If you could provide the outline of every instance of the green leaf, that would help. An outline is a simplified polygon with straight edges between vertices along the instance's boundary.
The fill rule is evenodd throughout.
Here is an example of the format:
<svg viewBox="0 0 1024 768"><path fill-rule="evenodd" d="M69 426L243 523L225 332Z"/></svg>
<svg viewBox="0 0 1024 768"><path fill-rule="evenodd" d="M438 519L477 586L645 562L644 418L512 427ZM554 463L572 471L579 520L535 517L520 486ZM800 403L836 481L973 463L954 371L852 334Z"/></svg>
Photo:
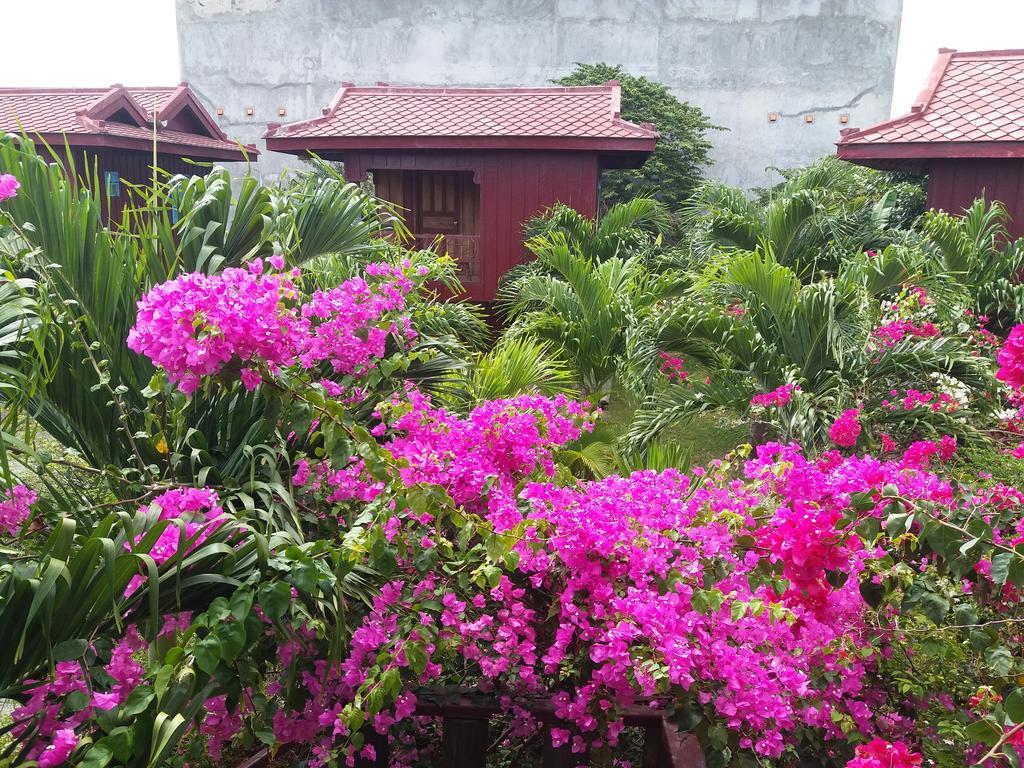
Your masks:
<svg viewBox="0 0 1024 768"><path fill-rule="evenodd" d="M158 696L162 696L166 690L174 671L174 666L165 663L159 670L154 682L154 688L155 692Z"/></svg>
<svg viewBox="0 0 1024 768"><path fill-rule="evenodd" d="M231 614L236 621L241 621L250 613L253 602L253 594L247 589L243 589L235 592L231 597L229 602Z"/></svg>
<svg viewBox="0 0 1024 768"><path fill-rule="evenodd" d="M964 733L971 742L980 743L991 746L997 743L1002 736L1003 730L991 720L983 719L974 722L967 726Z"/></svg>
<svg viewBox="0 0 1024 768"><path fill-rule="evenodd" d="M308 557L293 564L292 569L288 576L292 583L298 590L307 594L314 593L316 587L318 576L315 564Z"/></svg>
<svg viewBox="0 0 1024 768"><path fill-rule="evenodd" d="M958 626L974 625L978 623L978 614L975 606L968 603L956 605L954 612L955 619Z"/></svg>
<svg viewBox="0 0 1024 768"><path fill-rule="evenodd" d="M384 545L383 540L377 539L382 545L378 547L376 542L371 551L371 564L385 579L394 573L397 567L397 556L395 550L391 547Z"/></svg>
<svg viewBox="0 0 1024 768"><path fill-rule="evenodd" d="M999 552L993 556L991 563L991 577L993 582L1000 586L1004 585L1008 580L1011 563L1018 557L1015 553L1009 552Z"/></svg>
<svg viewBox="0 0 1024 768"><path fill-rule="evenodd" d="M99 743L110 748L118 762L124 764L129 762L132 753L132 749L134 738L134 733L129 727L121 726L112 730L109 735L101 739Z"/></svg>
<svg viewBox="0 0 1024 768"><path fill-rule="evenodd" d="M124 705L125 715L132 716L136 716L140 714L148 708L149 704L155 696L154 691L148 686L143 685L134 689L129 695Z"/></svg>
<svg viewBox="0 0 1024 768"><path fill-rule="evenodd" d="M282 581L277 581L270 584L266 584L260 589L258 601L261 608L268 618L272 620L279 620L291 605L292 599L290 585Z"/></svg>
<svg viewBox="0 0 1024 768"><path fill-rule="evenodd" d="M113 758L113 750L101 741L92 745L78 764L82 768L104 768Z"/></svg>
<svg viewBox="0 0 1024 768"><path fill-rule="evenodd" d="M894 538L906 532L906 525L909 514L900 512L891 514L886 518L885 527L887 533L889 537Z"/></svg>
<svg viewBox="0 0 1024 768"><path fill-rule="evenodd" d="M1015 724L1024 721L1024 689L1020 688L1015 688L1006 698L1003 705L1006 713L1013 721Z"/></svg>
<svg viewBox="0 0 1024 768"><path fill-rule="evenodd" d="M1018 553L1011 561L1008 576L1009 582L1018 588L1024 587L1024 557Z"/></svg>
<svg viewBox="0 0 1024 768"><path fill-rule="evenodd" d="M860 593L866 604L873 608L878 608L881 604L885 594L885 590L883 584L876 584L868 578L861 582L859 587Z"/></svg>
<svg viewBox="0 0 1024 768"><path fill-rule="evenodd" d="M55 661L67 661L81 658L84 654L88 646L87 640L74 639L72 640L66 640L57 644L53 649L53 657Z"/></svg>
<svg viewBox="0 0 1024 768"><path fill-rule="evenodd" d="M1013 668L1013 658L1006 646L998 645L989 648L985 652L985 659L989 665L997 675L1004 676L1009 675Z"/></svg>
<svg viewBox="0 0 1024 768"><path fill-rule="evenodd" d="M71 692L64 700L64 707L71 712L78 712L86 708L89 704L90 699L88 693L84 691L79 690Z"/></svg>
<svg viewBox="0 0 1024 768"><path fill-rule="evenodd" d="M217 630L217 636L221 643L221 654L223 659L229 663L233 661L246 645L246 632L244 624L240 621L233 621L222 624Z"/></svg>
<svg viewBox="0 0 1024 768"><path fill-rule="evenodd" d="M422 645L418 643L408 643L404 649L409 668L418 677L423 673L427 660L427 655Z"/></svg>
<svg viewBox="0 0 1024 768"><path fill-rule="evenodd" d="M933 550L949 559L953 559L958 552L961 541L961 534L953 529L934 520L929 520L924 527L924 537Z"/></svg>
<svg viewBox="0 0 1024 768"><path fill-rule="evenodd" d="M221 642L217 636L211 634L197 642L194 650L194 654L197 666L205 673L212 675L220 663L222 651Z"/></svg>
<svg viewBox="0 0 1024 768"><path fill-rule="evenodd" d="M984 629L980 628L975 628L970 630L968 637L971 647L978 651L983 651L988 648L994 643L994 639L990 633Z"/></svg>

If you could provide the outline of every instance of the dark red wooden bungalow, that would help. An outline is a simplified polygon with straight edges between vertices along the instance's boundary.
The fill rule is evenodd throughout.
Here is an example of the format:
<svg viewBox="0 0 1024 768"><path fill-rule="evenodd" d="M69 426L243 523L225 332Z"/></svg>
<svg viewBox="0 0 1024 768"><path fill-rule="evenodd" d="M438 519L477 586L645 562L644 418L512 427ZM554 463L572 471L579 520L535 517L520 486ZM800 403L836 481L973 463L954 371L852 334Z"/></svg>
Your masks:
<svg viewBox="0 0 1024 768"><path fill-rule="evenodd" d="M908 114L868 128L844 130L838 143L838 158L881 169L903 170L928 174L928 207L959 214L978 197L1004 202L1012 219L1011 230L1015 236L1024 235L1024 49L969 52L941 49L926 85Z"/></svg>
<svg viewBox="0 0 1024 768"><path fill-rule="evenodd" d="M441 88L343 85L321 117L286 125L270 124L265 135L267 149L299 155L311 153L328 160L343 160L346 179L362 182L371 174L378 195L404 208L408 226L424 246L443 234L446 249L458 262L469 299L492 301L500 275L523 259L522 226L533 215L561 201L590 217L596 213L600 168L639 166L653 150L658 136L653 126L629 123L619 116L620 86L614 81L600 86L520 88Z"/></svg>
<svg viewBox="0 0 1024 768"><path fill-rule="evenodd" d="M65 145L69 149L79 177L96 171L110 202L110 215L118 215L128 195L125 183L144 185L152 180L154 122L158 166L167 172L190 174L197 170L184 161L236 162L254 158L259 154L254 145L242 146L228 139L185 83L172 87L127 88L119 85L96 89L34 88L0 88L0 133L24 133L37 142L41 138L67 160Z"/></svg>

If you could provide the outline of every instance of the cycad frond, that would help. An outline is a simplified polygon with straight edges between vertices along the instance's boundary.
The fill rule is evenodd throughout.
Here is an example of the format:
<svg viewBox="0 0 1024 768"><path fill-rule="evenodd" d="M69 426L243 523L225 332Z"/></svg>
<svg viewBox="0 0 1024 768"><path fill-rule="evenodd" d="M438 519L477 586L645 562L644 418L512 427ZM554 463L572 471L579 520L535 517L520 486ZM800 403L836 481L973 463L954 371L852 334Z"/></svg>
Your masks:
<svg viewBox="0 0 1024 768"><path fill-rule="evenodd" d="M467 388L475 402L512 397L521 394L540 394L551 396L562 394L571 395L576 393L572 374L565 362L556 356L549 342L544 342L525 336L511 338L500 343L492 350L478 359L468 376Z"/></svg>

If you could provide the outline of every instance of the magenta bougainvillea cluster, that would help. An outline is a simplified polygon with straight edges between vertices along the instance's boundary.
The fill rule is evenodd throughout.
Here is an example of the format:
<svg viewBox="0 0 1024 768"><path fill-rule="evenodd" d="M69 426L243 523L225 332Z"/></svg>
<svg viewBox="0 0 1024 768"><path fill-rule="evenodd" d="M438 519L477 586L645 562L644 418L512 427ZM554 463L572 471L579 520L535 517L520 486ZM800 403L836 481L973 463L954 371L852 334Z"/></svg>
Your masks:
<svg viewBox="0 0 1024 768"><path fill-rule="evenodd" d="M106 691L96 690L93 678L79 661L57 662L54 676L48 681L26 681L31 693L27 702L10 713L16 724L12 732L16 738L32 728L38 728L38 737L29 751L27 757L38 761L40 768L51 768L64 764L80 742L75 730L104 711L113 709L123 703L134 689L143 682L144 670L134 656L147 645L133 626L113 648L108 663L100 665L105 678L111 681ZM83 703L71 714L67 714L68 702L76 695Z"/></svg>
<svg viewBox="0 0 1024 768"><path fill-rule="evenodd" d="M788 404L795 393L800 391L800 387L798 384L791 383L782 385L771 391L757 394L752 397L750 404L754 406L769 408L780 408Z"/></svg>
<svg viewBox="0 0 1024 768"><path fill-rule="evenodd" d="M927 321L917 324L910 320L904 319L894 319L874 329L872 336L877 339L886 347L894 346L908 336L926 338L936 337L940 335L939 329L931 322Z"/></svg>
<svg viewBox="0 0 1024 768"><path fill-rule="evenodd" d="M907 629L894 605L869 606L865 594L893 580L905 591L939 559L935 552L896 561L892 552L912 552L928 539L925 517L981 520L996 547L1024 543L1024 495L1006 487L977 488L967 495L939 473L958 451L956 437L880 434L881 456L859 455L852 449L873 442L870 407L847 408L829 427L833 448L815 457L796 444L771 442L691 470L642 471L583 480L568 475L565 461L600 415L586 403L531 394L448 408L413 386L396 387L357 421L337 417L361 390L339 387L330 377L365 377L389 352L417 338L407 310L418 276L409 266L374 265L335 288L301 296L299 275L277 258L214 275L188 274L156 287L143 297L129 345L165 370L171 383L186 394L215 379L256 387L271 377L315 412L300 427L308 441L281 440L303 529L345 544L341 555L297 534L268 538L262 558L293 562L261 566L281 588L276 611L261 591L240 635L263 652L259 683L223 685L226 666L198 652L220 625L243 624L225 608L219 620L175 616L158 633L177 659L195 655L197 669L208 663L209 693L193 724L211 760L221 761L230 745L254 733L266 745L309 747L312 766L349 765L378 755L367 734L389 738L392 765L423 764L409 733L427 728L417 709L427 687L455 682L496 696L516 737L540 731L526 702L545 695L558 721L550 732L551 744L594 754L623 740L625 707L684 710L732 748L762 761L790 760L809 739L846 768L920 768L922 737L913 713L933 703L912 690L895 697L882 678L884 666L907 652ZM70 762L113 709L122 717L130 694L162 674L145 666L147 642L131 627L85 660L58 662L55 674L33 686L14 716L39 733L26 756L49 768ZM159 566L201 547L232 518L211 488L170 489L151 490L122 549L145 550ZM371 563L379 577L368 603L348 602L343 635L310 608L314 592L336 598L335 585L353 564ZM917 314L931 306L926 295L912 289L873 337L885 348L938 332ZM952 414L960 402L944 392L885 383L882 410ZM998 554L978 558L954 589L1017 600ZM1024 327L1016 329L999 355L1000 380L1024 387ZM25 523L35 494L18 486L0 504L0 525L12 532ZM756 408L795 410L811 397L790 382L749 400ZM672 382L686 379L683 361L663 353L659 368ZM944 621L954 595L934 590L939 603ZM124 595L139 600L141 572ZM313 382L319 399L297 397Z"/></svg>
<svg viewBox="0 0 1024 768"><path fill-rule="evenodd" d="M195 391L203 378L219 375L239 376L249 390L260 384L263 369L276 376L281 368L298 362L307 370L327 361L335 374L360 374L384 354L389 335L410 342L416 335L406 319L389 314L401 312L413 283L403 268L382 264L367 265L364 277L353 277L331 290L319 291L299 306L296 284L299 271L264 273L263 260L255 260L248 269L230 268L214 275L189 273L155 287L139 300L137 321L128 338L129 348L148 357L167 372L168 378L188 395ZM277 256L270 265L283 264Z"/></svg>
<svg viewBox="0 0 1024 768"><path fill-rule="evenodd" d="M288 303L295 298L295 287L290 277L278 274L265 275L240 268L231 268L215 275L189 273L155 287L139 300L137 320L127 339L129 348L148 357L167 372L169 379L187 394L194 392L202 378L219 374L234 360L245 370L247 383L261 363L273 372L293 361L297 338L303 333L300 320Z"/></svg>
<svg viewBox="0 0 1024 768"><path fill-rule="evenodd" d="M795 446L763 445L736 478L721 464L691 474L642 472L569 487L548 481L527 483L516 510L499 488L501 514L494 516L490 498L500 484L447 484L448 477L472 478L477 468L505 466L503 485L545 464L532 417L522 460L511 463L502 442L459 449L453 437L494 428L493 413L509 412L509 402L473 419L457 419L420 402L393 425L391 444L400 456L411 442L443 447L444 471L435 462L403 472L404 485L439 484L460 497L459 507L489 515L494 529L511 534L515 566L490 587L467 593L456 579L438 571L418 574L411 559L398 564L406 576L390 581L353 637L349 659L324 682L315 663L309 673L320 699L299 712L281 713L276 725L281 741L320 739L322 754L347 733L341 713L361 686L390 670L408 670L413 647L417 656L415 684L373 722L381 733L413 715L416 686L438 681L449 662L507 694L510 712L517 697L557 688L555 680L574 679L573 687L555 696L556 713L566 721L552 736L579 751L618 741L622 726L616 715L620 707L685 692L740 735L739 746L765 756L778 756L803 728L817 729L840 741L846 737L836 724L848 718L865 734L885 729L899 755L912 754L897 740L912 732L913 721L884 707L884 700L870 681L875 665L865 607L857 584L868 563L886 553L864 541L847 518L852 493L879 497L884 485L912 500L941 505L954 503L949 484L924 471L912 453L890 461L829 454L811 461ZM437 522L431 514L394 510L380 523L389 541L415 542L421 550L450 546L436 535ZM863 513L864 518L883 515L882 499ZM287 651L287 669L301 653L297 646ZM848 576L838 587L828 577L837 571ZM541 412L548 410L536 401L520 404Z"/></svg>
<svg viewBox="0 0 1024 768"><path fill-rule="evenodd" d="M1011 331L1004 344L997 354L997 362L999 366L996 377L1011 387L1017 389L1024 388L1024 325L1017 325Z"/></svg>
<svg viewBox="0 0 1024 768"><path fill-rule="evenodd" d="M12 536L16 535L31 515L31 507L39 498L36 492L20 484L14 486L6 491L3 498L0 502L0 532Z"/></svg>
<svg viewBox="0 0 1024 768"><path fill-rule="evenodd" d="M225 522L226 518L216 492L210 489L183 488L168 491L156 497L149 508L157 510L156 520L177 523L168 525L161 531L155 541L148 545L145 551L161 566L180 552L187 553L195 550L214 530ZM125 549L134 549L149 536L143 531L131 541L124 544ZM143 580L141 575L134 578L128 588L129 593L137 589ZM148 509L144 507L139 510L140 514L146 513Z"/></svg>
<svg viewBox="0 0 1024 768"><path fill-rule="evenodd" d="M685 368L685 364L684 359L670 355L666 352L660 352L661 363L659 365L659 371L665 375L669 382L678 383L685 381L688 377L689 373Z"/></svg>
<svg viewBox="0 0 1024 768"><path fill-rule="evenodd" d="M375 431L389 437L384 446L403 463L398 471L403 482L409 486L425 483L441 486L456 503L486 517L499 530L509 530L521 521L516 495L518 481L539 472L552 475L554 449L578 438L583 430L591 429L595 414L585 405L559 396L555 399L526 395L506 400L489 401L473 409L465 419L432 405L428 398L412 388L402 397L393 399L384 410L390 418ZM357 459L350 466L337 471L320 464L317 474L330 490L330 502L375 499L384 486L365 472L365 465ZM300 472L306 480L305 466Z"/></svg>
<svg viewBox="0 0 1024 768"><path fill-rule="evenodd" d="M855 446L862 430L860 419L860 409L852 408L844 411L833 423L829 431L829 437L836 446L843 447L851 447Z"/></svg>
<svg viewBox="0 0 1024 768"><path fill-rule="evenodd" d="M16 195L20 185L16 177L10 174L0 174L0 202L12 198Z"/></svg>
<svg viewBox="0 0 1024 768"><path fill-rule="evenodd" d="M856 755L854 759L848 762L846 768L919 768L922 763L922 756L912 751L903 743L892 743L877 738L865 745L858 746L855 751Z"/></svg>

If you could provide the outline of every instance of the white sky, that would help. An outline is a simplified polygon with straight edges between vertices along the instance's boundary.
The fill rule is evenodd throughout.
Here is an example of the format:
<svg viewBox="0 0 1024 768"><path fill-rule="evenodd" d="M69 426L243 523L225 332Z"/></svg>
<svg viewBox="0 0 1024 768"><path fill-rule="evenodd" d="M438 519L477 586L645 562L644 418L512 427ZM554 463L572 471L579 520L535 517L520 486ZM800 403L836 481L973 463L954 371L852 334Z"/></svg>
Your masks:
<svg viewBox="0 0 1024 768"><path fill-rule="evenodd" d="M0 86L41 86L96 87L118 83L139 86L176 85L180 80L174 8L174 0L0 0L0 38L4 53L0 63Z"/></svg>
<svg viewBox="0 0 1024 768"><path fill-rule="evenodd" d="M1024 0L904 0L902 22L895 77L892 111L893 116L906 114L923 86L940 47L946 47L964 51L989 49L1024 48Z"/></svg>
<svg viewBox="0 0 1024 768"><path fill-rule="evenodd" d="M0 68L0 86L101 86L119 82L129 85L174 85L180 80L173 0L0 0L0 15L10 33L2 35L4 54ZM922 87L940 46L965 50L1024 47L1024 0L905 0L896 71L892 114L905 114Z"/></svg>

